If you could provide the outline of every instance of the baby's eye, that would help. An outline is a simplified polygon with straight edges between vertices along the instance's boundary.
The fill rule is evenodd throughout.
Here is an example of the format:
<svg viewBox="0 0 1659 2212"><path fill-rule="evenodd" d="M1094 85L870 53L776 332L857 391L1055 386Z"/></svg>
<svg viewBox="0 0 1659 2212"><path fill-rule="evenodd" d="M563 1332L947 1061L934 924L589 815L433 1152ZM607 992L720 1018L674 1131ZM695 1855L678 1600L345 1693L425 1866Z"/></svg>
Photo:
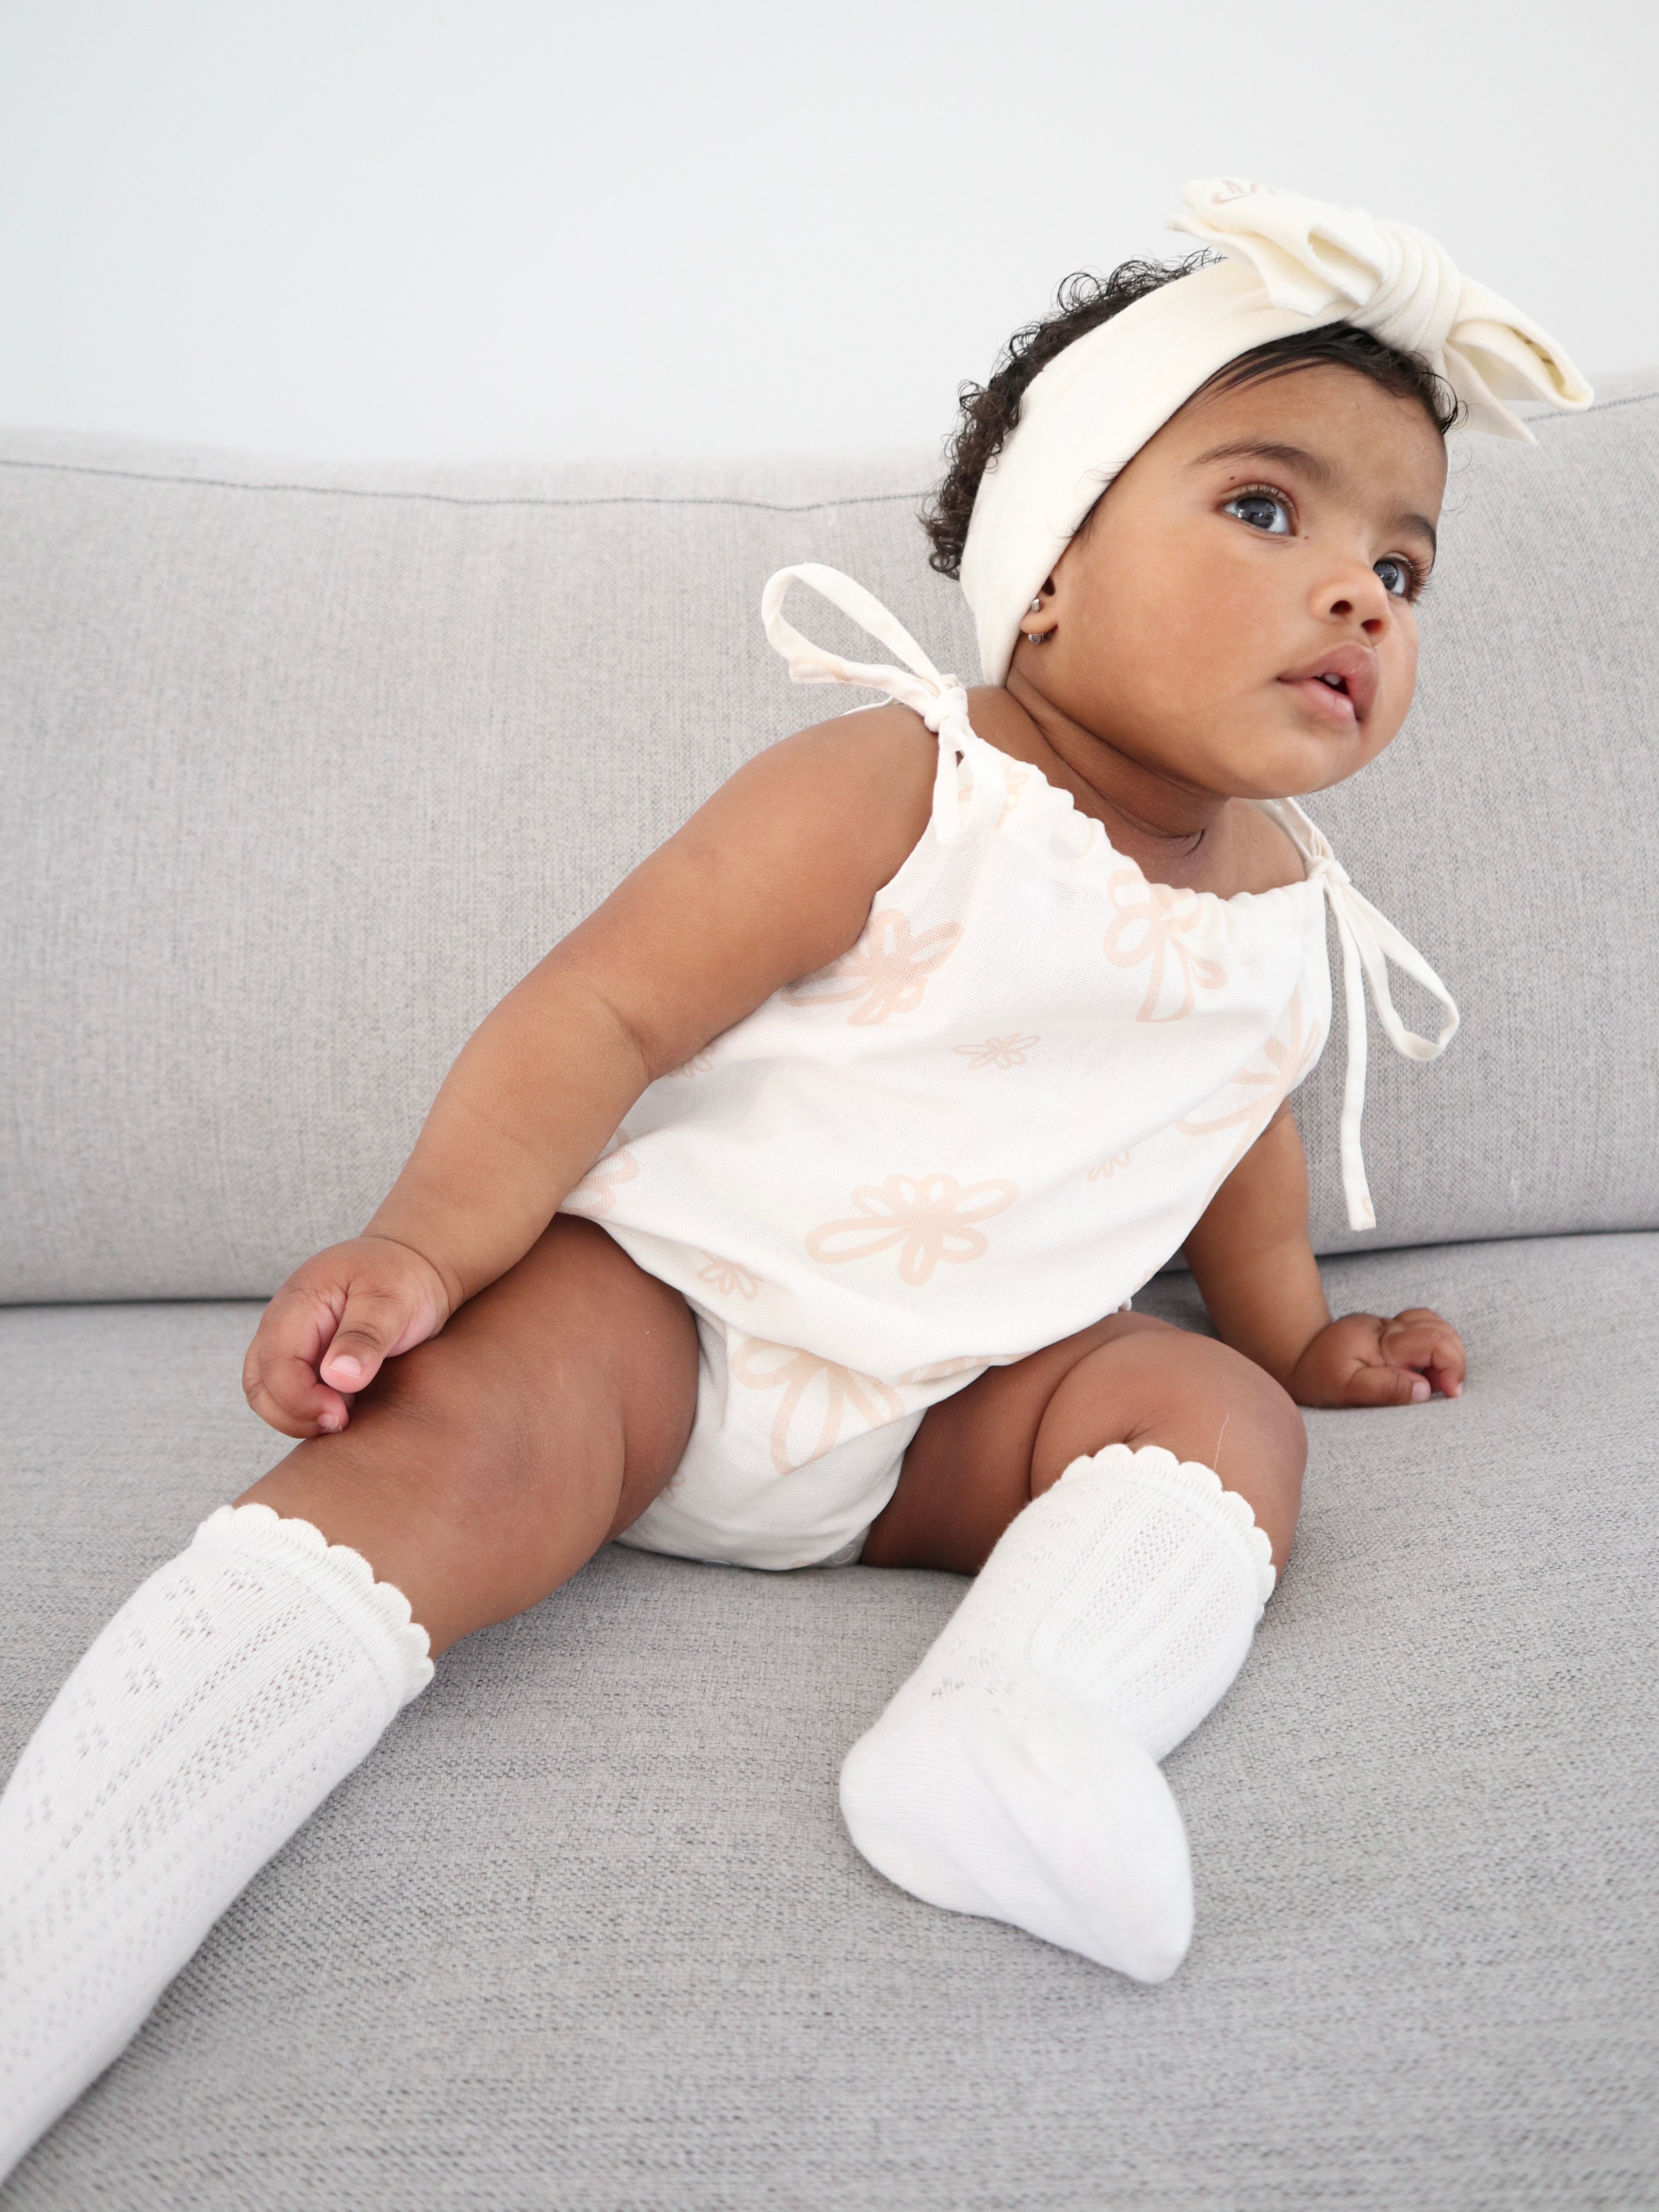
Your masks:
<svg viewBox="0 0 1659 2212"><path fill-rule="evenodd" d="M1415 569L1407 561L1394 556L1387 556L1374 564L1374 569L1389 595L1408 599L1413 596L1417 580Z"/></svg>
<svg viewBox="0 0 1659 2212"><path fill-rule="evenodd" d="M1258 530L1272 534L1291 535L1291 521L1287 502L1278 495L1264 489L1252 489L1239 493L1227 502L1224 511Z"/></svg>

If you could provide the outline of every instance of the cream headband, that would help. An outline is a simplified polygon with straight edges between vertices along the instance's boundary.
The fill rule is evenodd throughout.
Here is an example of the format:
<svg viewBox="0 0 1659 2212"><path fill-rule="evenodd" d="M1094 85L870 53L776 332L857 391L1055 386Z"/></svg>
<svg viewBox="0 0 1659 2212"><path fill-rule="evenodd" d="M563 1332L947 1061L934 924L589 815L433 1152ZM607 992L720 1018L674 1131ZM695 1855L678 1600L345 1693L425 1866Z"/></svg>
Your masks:
<svg viewBox="0 0 1659 2212"><path fill-rule="evenodd" d="M1568 410L1588 406L1592 391L1559 347L1534 322L1482 285L1461 276L1438 244L1412 227L1247 182L1213 179L1190 183L1169 227L1195 237L1228 258L1146 295L1066 348L1037 374L1024 394L1019 422L981 482L961 565L961 583L975 615L985 681L1004 681L1024 616L1097 498L1133 456L1217 370L1256 347L1331 323L1351 322L1397 349L1425 358L1466 407L1468 428L1531 442L1531 434L1503 401L1536 398Z"/></svg>

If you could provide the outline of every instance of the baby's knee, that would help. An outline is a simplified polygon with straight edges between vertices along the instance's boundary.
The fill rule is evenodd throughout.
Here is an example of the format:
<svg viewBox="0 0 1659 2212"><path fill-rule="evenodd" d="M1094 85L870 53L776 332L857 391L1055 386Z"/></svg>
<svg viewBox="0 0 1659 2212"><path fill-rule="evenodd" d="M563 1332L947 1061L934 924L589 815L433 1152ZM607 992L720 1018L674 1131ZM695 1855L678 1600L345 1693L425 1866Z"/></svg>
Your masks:
<svg viewBox="0 0 1659 2212"><path fill-rule="evenodd" d="M511 1382L477 1358L476 1346L448 1342L441 1334L386 1363L368 1389L358 1397L345 1435L395 1477L399 1489L428 1516L443 1522L468 1522L480 1531L534 1486L538 1471L534 1424L524 1419Z"/></svg>
<svg viewBox="0 0 1659 2212"><path fill-rule="evenodd" d="M1306 1431L1299 1410L1279 1384L1252 1360L1213 1340L1162 1325L1116 1331L1070 1372L1050 1403L1031 1468L1033 1493L1046 1486L1073 1459L1119 1442L1135 1449L1155 1444L1214 1470L1226 1487L1243 1496L1267 1531L1281 1565L1296 1525L1307 1450Z"/></svg>
<svg viewBox="0 0 1659 2212"><path fill-rule="evenodd" d="M1278 1381L1244 1355L1209 1338L1187 1337L1182 1344L1158 1348L1164 1371L1143 1407L1138 1434L1125 1440L1133 1443L1158 1443L1214 1470L1224 1486L1245 1498L1272 1545L1275 1566L1284 1568L1298 1522L1308 1436L1300 1410Z"/></svg>
<svg viewBox="0 0 1659 2212"><path fill-rule="evenodd" d="M1162 1415L1186 1410L1201 1418L1217 1417L1245 1423L1275 1455L1294 1461L1299 1473L1306 1456L1307 1438L1301 1412L1286 1390L1264 1369L1245 1355L1216 1340L1169 1327L1135 1342L1132 1353L1141 1368L1146 1390Z"/></svg>
<svg viewBox="0 0 1659 2212"><path fill-rule="evenodd" d="M1249 1428L1263 1454L1300 1480L1307 1458L1308 1434L1301 1411L1286 1389L1266 1370L1243 1354L1212 1339L1194 1339L1201 1350L1198 1364L1202 1372L1201 1389L1227 1414L1234 1414Z"/></svg>

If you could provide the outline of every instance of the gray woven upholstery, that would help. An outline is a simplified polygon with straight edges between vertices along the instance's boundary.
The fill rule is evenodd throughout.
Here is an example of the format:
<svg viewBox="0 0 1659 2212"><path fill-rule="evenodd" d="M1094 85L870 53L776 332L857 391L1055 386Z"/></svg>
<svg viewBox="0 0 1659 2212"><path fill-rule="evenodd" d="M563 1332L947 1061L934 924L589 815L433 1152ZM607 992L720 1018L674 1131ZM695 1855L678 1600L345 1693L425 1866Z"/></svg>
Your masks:
<svg viewBox="0 0 1659 2212"><path fill-rule="evenodd" d="M1656 1747L1659 1236L1381 1254L1333 1267L1334 1296L1350 1307L1437 1301L1468 1328L1476 1365L1466 1399L1395 1412L1315 1415L1308 1504L1297 1553L1234 1692L1169 1765L1192 1834L1200 1910L1194 1951L1170 1985L1148 1991L1003 1926L942 1914L890 1887L853 1852L834 1806L837 1761L945 1618L962 1586L951 1577L850 1569L779 1577L611 1551L532 1614L458 1646L431 1687L229 1913L131 2048L0 2191L4 2211L517 2212L1279 2212L1343 2205L1425 2212L1652 2204L1659 2195L1659 2118L1652 2094L1659 1990L1659 1753ZM130 1589L271 1453L234 1386L252 1305L35 1309L0 1316L0 1388L14 1417L0 1591L0 1764L9 1765L73 1659ZM1172 1316L1192 1293L1182 1279L1157 1287Z"/></svg>

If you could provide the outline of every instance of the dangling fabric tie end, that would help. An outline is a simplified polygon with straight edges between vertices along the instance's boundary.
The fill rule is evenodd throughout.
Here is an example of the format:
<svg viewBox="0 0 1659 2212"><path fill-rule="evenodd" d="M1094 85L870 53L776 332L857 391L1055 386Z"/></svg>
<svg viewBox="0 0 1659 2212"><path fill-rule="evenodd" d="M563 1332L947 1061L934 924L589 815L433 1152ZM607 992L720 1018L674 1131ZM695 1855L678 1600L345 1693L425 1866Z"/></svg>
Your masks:
<svg viewBox="0 0 1659 2212"><path fill-rule="evenodd" d="M1364 1164L1361 1133L1368 1053L1365 979L1386 1034L1400 1054L1419 1063L1438 1058L1459 1026L1459 1011L1443 981L1414 947L1357 890L1326 846L1312 871L1322 883L1342 950L1347 1036L1347 1058L1340 1121L1340 1157L1349 1228L1357 1234L1376 1227L1376 1216ZM1446 1015L1437 1036L1431 1041L1407 1030L1393 1004L1387 977L1387 961L1392 959L1439 1001Z"/></svg>

